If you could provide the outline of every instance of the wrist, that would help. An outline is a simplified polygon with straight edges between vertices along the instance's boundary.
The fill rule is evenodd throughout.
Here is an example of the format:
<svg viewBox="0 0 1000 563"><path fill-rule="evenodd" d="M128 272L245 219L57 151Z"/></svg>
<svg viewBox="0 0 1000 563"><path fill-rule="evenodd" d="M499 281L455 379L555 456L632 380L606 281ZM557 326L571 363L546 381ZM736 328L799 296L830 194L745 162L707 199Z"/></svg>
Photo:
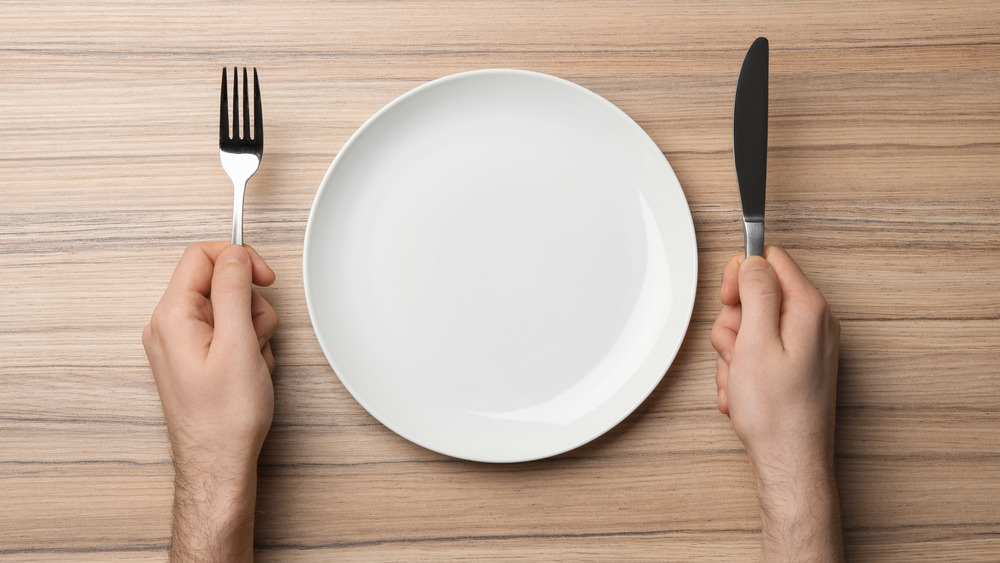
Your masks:
<svg viewBox="0 0 1000 563"><path fill-rule="evenodd" d="M202 423L197 428L193 425L168 427L171 447L171 456L175 472L175 481L194 484L211 485L213 489L221 487L228 489L239 489L247 485L248 481L256 479L257 462L265 435L248 435L243 432L221 431L207 423Z"/></svg>
<svg viewBox="0 0 1000 563"><path fill-rule="evenodd" d="M257 480L255 464L234 468L175 459L174 499L171 550L172 560L206 560L251 561L253 556L253 535Z"/></svg>
<svg viewBox="0 0 1000 563"><path fill-rule="evenodd" d="M762 475L756 473L756 489L760 506L762 538L762 560L841 561L843 557L838 494L832 465L812 465L783 472L772 469Z"/></svg>

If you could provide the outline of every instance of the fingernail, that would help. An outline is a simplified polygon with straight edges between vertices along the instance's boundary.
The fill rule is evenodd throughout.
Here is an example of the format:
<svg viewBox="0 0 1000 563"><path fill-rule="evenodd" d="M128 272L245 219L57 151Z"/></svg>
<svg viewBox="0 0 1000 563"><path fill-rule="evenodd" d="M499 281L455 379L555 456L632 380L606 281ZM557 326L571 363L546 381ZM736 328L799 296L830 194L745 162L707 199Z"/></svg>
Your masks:
<svg viewBox="0 0 1000 563"><path fill-rule="evenodd" d="M770 265L764 258L757 256L753 256L743 261L741 268L742 271L765 270L770 270Z"/></svg>
<svg viewBox="0 0 1000 563"><path fill-rule="evenodd" d="M219 256L217 261L221 263L234 262L239 262L245 265L250 265L250 258L248 252L243 247L236 245L232 245L225 248Z"/></svg>
<svg viewBox="0 0 1000 563"><path fill-rule="evenodd" d="M724 350L720 354L723 360L728 365L731 361L731 355L728 351Z"/></svg>

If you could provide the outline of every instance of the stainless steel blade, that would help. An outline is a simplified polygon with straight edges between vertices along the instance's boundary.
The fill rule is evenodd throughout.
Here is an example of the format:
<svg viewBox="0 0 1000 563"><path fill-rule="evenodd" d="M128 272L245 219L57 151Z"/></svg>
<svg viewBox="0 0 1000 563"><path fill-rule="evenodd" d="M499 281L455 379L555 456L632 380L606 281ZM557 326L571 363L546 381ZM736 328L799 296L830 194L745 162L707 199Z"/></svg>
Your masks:
<svg viewBox="0 0 1000 563"><path fill-rule="evenodd" d="M734 133L734 159L743 212L746 256L762 255L763 248L765 204L768 109L768 40L760 36L753 43L746 54L737 84L733 121Z"/></svg>

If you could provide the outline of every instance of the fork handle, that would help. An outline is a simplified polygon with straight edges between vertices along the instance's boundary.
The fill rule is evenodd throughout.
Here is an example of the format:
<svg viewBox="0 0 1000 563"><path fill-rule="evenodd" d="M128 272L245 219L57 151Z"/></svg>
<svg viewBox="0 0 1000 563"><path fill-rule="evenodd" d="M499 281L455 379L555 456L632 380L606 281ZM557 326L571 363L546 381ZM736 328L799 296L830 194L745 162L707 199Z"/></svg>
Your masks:
<svg viewBox="0 0 1000 563"><path fill-rule="evenodd" d="M231 239L231 245L243 245L243 204L246 182L234 181L234 193L233 216Z"/></svg>

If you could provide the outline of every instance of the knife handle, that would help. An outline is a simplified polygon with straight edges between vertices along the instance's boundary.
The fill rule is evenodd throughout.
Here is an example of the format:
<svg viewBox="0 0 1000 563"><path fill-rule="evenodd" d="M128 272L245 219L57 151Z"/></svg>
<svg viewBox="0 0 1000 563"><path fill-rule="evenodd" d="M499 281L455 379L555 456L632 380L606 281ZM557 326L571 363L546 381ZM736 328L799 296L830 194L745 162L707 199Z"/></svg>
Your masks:
<svg viewBox="0 0 1000 563"><path fill-rule="evenodd" d="M764 238L764 222L748 221L744 220L745 248L745 257L756 256L763 256Z"/></svg>

